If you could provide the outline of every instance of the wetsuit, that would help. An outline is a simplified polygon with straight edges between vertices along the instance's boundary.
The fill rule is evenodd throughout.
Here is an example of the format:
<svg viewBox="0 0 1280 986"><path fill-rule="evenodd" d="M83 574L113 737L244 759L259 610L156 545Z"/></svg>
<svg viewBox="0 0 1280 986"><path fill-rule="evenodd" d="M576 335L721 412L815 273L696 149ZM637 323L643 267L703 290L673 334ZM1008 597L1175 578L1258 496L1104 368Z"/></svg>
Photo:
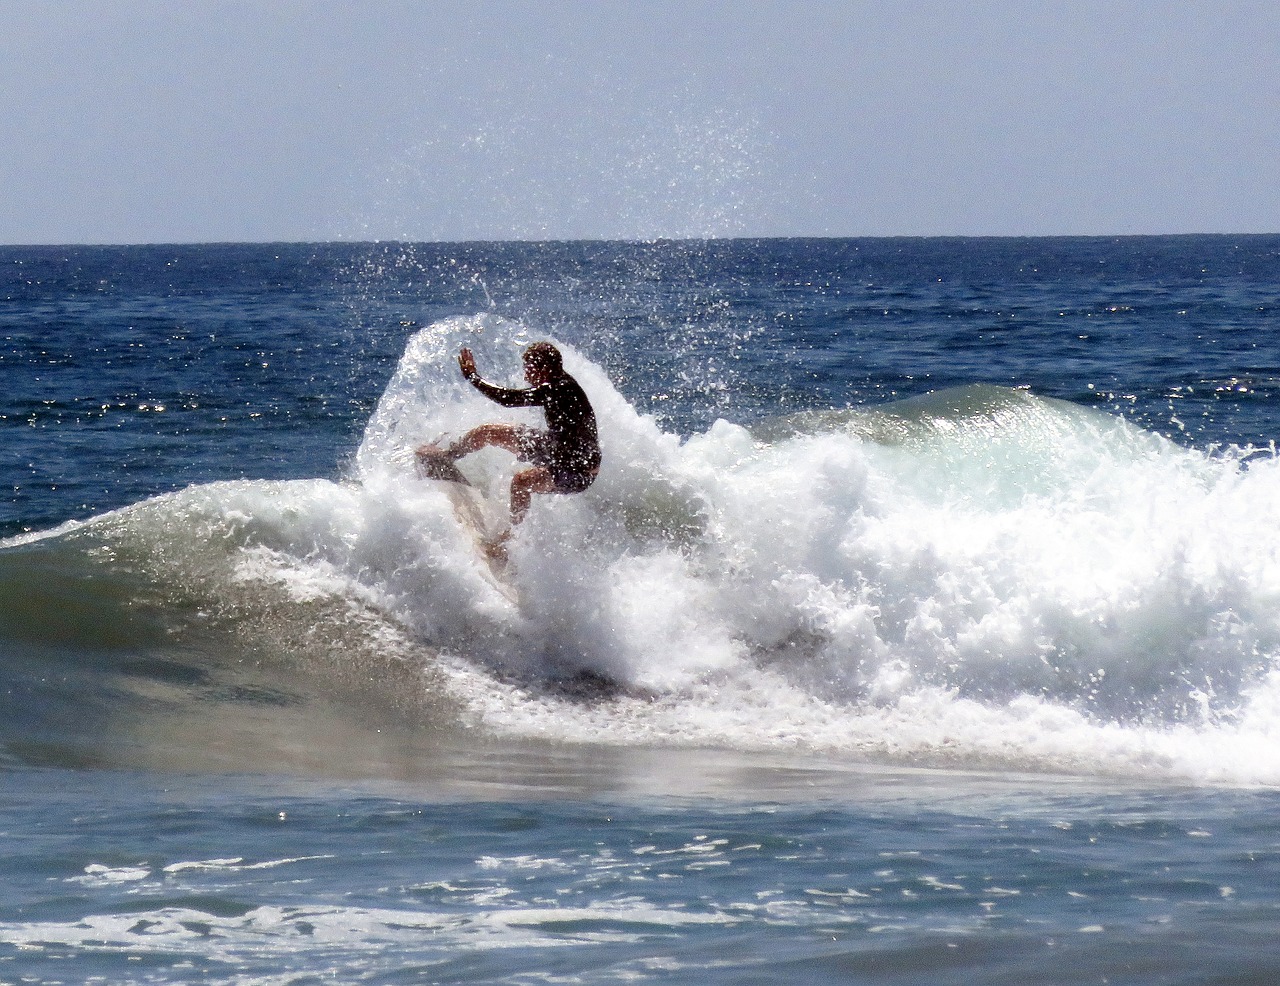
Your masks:
<svg viewBox="0 0 1280 986"><path fill-rule="evenodd" d="M585 393L573 377L565 372L552 379L529 389L504 388L487 383L477 373L468 377L469 382L487 398L505 407L542 407L547 425L546 431L528 427L519 427L520 460L549 469L557 493L579 493L590 486L599 470L601 459L595 414Z"/></svg>

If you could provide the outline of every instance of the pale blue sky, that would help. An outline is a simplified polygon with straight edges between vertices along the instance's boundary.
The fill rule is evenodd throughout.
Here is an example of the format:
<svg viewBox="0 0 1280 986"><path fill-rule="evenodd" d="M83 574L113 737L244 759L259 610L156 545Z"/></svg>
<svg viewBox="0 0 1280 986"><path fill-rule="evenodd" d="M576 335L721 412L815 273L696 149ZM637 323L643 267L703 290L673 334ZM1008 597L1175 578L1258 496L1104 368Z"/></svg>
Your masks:
<svg viewBox="0 0 1280 986"><path fill-rule="evenodd" d="M365 239L634 238L749 235L1115 234L1185 232L1280 232L1280 5L1271 0L1202 2L989 0L934 2L636 0L583 2L170 0L0 1L0 128L0 243Z"/></svg>

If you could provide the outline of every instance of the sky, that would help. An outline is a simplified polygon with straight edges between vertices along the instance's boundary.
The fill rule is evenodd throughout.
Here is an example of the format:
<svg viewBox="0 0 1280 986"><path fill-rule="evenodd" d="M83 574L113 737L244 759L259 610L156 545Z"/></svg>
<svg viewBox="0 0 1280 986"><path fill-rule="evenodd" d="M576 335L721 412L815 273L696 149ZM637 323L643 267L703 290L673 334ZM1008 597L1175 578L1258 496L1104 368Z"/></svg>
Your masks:
<svg viewBox="0 0 1280 986"><path fill-rule="evenodd" d="M1280 232L1280 5L1273 0L946 0L555 0L305 0L0 0L0 244L365 240L639 239L740 236L1093 235Z"/></svg>

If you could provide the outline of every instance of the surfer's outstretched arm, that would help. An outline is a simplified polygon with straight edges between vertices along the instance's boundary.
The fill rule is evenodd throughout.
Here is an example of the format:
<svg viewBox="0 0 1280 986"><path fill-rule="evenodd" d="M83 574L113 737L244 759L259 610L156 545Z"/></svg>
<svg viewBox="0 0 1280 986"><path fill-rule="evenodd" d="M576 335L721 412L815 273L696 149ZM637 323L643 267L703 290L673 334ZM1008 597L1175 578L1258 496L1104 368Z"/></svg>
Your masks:
<svg viewBox="0 0 1280 986"><path fill-rule="evenodd" d="M458 360L460 369L464 377L469 380L478 375L473 353L468 347L462 347L459 353Z"/></svg>
<svg viewBox="0 0 1280 986"><path fill-rule="evenodd" d="M487 398L505 407L523 407L538 406L545 403L545 392L538 389L539 384L545 383L544 377L536 372L531 377L526 364L526 379L535 386L528 389L519 389L496 386L485 381L478 372L471 349L465 347L460 350L458 360L460 369L465 379Z"/></svg>

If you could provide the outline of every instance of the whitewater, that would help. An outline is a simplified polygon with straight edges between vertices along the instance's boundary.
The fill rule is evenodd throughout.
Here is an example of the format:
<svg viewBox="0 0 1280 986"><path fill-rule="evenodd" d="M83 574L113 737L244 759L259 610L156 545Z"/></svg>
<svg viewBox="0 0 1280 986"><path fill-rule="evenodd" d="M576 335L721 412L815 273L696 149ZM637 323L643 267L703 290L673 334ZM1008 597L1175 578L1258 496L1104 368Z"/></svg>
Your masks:
<svg viewBox="0 0 1280 986"><path fill-rule="evenodd" d="M583 496L541 497L510 546L510 564L498 583L439 485L416 474L411 448L489 420L536 421L479 400L456 372L455 352L470 345L482 367L515 369L532 329L518 321L484 313L440 320L410 336L345 478L203 483L42 534L9 539L6 554L73 548L88 558L123 557L181 611L264 636L282 650L324 637L351 649L343 677L361 668L431 728L476 730L504 738L607 745L783 751L901 765L1109 776L1234 785L1280 785L1280 469L1272 450L1184 448L1110 414L1013 388L973 385L873 407L763 419L748 427L721 420L686 438L667 432L615 390L606 373L561 339L567 367L593 397L607 460L597 483ZM493 524L501 523L513 460L491 449L464 462Z"/></svg>

